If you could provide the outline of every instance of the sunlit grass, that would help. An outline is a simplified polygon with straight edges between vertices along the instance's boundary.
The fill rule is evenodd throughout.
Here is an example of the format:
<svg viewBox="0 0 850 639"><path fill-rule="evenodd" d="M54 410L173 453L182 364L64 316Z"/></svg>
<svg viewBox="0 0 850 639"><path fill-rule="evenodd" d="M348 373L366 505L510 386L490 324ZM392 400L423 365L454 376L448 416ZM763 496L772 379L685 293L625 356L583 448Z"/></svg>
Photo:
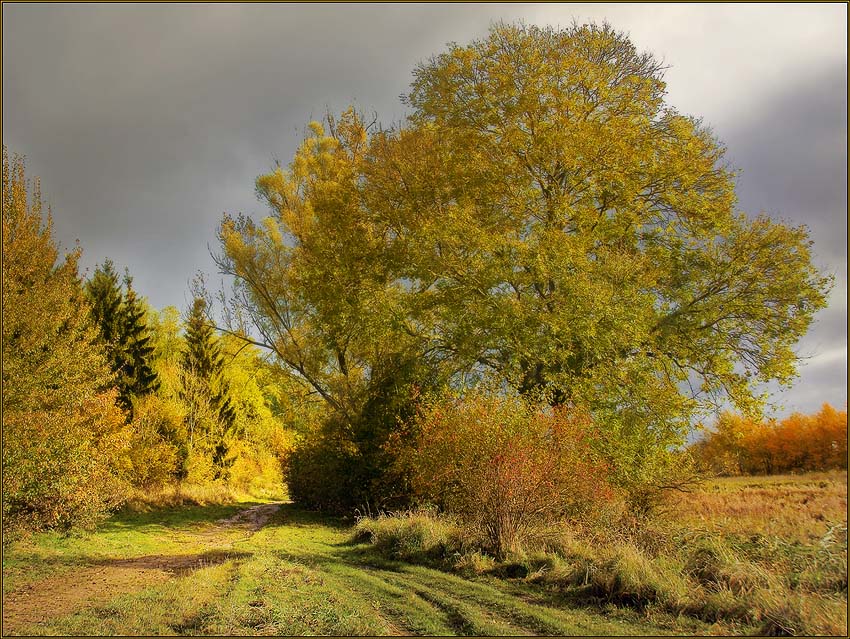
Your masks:
<svg viewBox="0 0 850 639"><path fill-rule="evenodd" d="M836 526L846 525L847 509L847 471L832 472L762 477L730 477L709 481L692 493L677 496L672 503L674 518L688 527L704 529L722 534L749 536L756 534L809 544L821 538Z"/></svg>
<svg viewBox="0 0 850 639"><path fill-rule="evenodd" d="M543 549L514 556L501 563L464 543L460 529L426 511L361 523L354 529L346 522L286 505L258 532L220 523L241 509L261 502L202 506L190 505L116 515L94 533L65 537L46 533L13 545L4 561L4 592L41 584L81 568L149 557L194 558L192 565L153 585L141 582L134 591L103 593L103 597L45 621L11 628L15 634L128 635L449 635L453 634L514 635L751 634L755 633L842 634L846 631L847 584L846 557L846 514L837 512L846 495L846 475L830 474L782 478L739 478L706 483L698 492L677 498L669 515L656 520L631 542L613 536L606 546L568 535ZM783 512L808 496L824 508L822 521L815 508ZM738 520L747 505L750 524Z"/></svg>

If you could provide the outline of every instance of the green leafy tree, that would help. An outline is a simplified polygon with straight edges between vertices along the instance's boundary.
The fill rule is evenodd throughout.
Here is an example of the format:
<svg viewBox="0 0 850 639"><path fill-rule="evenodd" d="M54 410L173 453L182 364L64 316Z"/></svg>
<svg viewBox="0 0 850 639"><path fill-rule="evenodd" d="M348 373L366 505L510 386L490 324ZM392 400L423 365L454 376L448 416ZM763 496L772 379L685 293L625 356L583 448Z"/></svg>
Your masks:
<svg viewBox="0 0 850 639"><path fill-rule="evenodd" d="M39 182L28 183L22 157L10 157L3 147L2 268L2 402L2 450L3 534L4 544L21 531L89 525L124 498L121 477L129 435L122 412L116 407L114 393L101 390L110 386L113 378L89 320L89 312L77 270L79 247L61 257L52 237L52 218L42 203Z"/></svg>
<svg viewBox="0 0 850 639"><path fill-rule="evenodd" d="M407 103L413 114L397 129L372 132L352 110L323 127L315 122L287 172L281 168L257 180L257 191L274 213L261 223L226 217L221 227L222 271L235 276L234 318L239 329L251 324L255 342L267 347L353 428L389 354L415 357L456 382L465 375L495 376L523 393L588 411L600 429L599 441L623 485L644 486L669 472L693 417L726 402L753 414L762 407L761 383L790 384L796 373L794 346L825 302L832 281L813 268L808 231L735 210L734 174L725 164L723 147L700 121L666 106L661 63L607 25L576 25L565 30L497 24L486 38L466 46L457 45L417 67Z"/></svg>
<svg viewBox="0 0 850 639"><path fill-rule="evenodd" d="M160 375L163 368L171 364L177 363L181 360L183 350L181 333L182 323L179 310L173 306L168 306L158 311L153 308L148 309L148 326L152 334L155 349L153 359L155 368Z"/></svg>
<svg viewBox="0 0 850 639"><path fill-rule="evenodd" d="M397 415L389 416L384 407L392 406L411 413L414 387L439 384L447 377L442 368L443 356L434 350L427 355L423 337L405 328L410 310L404 283L395 278L385 252L384 238L370 227L371 222L360 204L359 183L368 140L365 123L350 109L338 121L328 117L328 136L317 122L311 125L312 133L297 152L290 175L279 172L259 178L257 188L279 214L259 225L247 218L225 219L220 232L224 250L218 261L222 271L235 276L235 303L232 307L231 332L247 338L247 326L252 325L253 343L271 350L294 383L299 383L325 402L329 410L323 426L309 437L329 443L313 447L305 438L301 451L293 454L289 488L303 496L302 501L348 507L381 500L374 490L382 482L374 481L388 465L381 446L386 435L397 426ZM315 489L302 490L293 484L299 474Z"/></svg>

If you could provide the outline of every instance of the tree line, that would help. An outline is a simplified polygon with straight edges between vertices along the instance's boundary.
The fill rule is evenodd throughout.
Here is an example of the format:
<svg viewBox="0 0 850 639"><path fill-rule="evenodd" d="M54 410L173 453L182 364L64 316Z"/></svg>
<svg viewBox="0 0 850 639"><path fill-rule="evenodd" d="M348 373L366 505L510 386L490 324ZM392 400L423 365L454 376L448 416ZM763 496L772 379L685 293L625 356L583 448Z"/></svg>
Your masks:
<svg viewBox="0 0 850 639"><path fill-rule="evenodd" d="M691 448L697 460L706 470L719 475L764 474L847 469L847 412L837 410L827 403L817 413L809 415L795 413L781 420L761 420L726 412L716 422L716 426Z"/></svg>
<svg viewBox="0 0 850 639"><path fill-rule="evenodd" d="M586 508L568 495L617 495L634 514L650 507L652 495L688 473L682 450L694 419L727 403L751 416L763 408L758 385L772 380L787 387L797 374L793 347L825 304L832 280L813 266L808 231L736 210L733 170L726 165L723 146L700 120L666 105L662 63L605 23L554 29L497 23L485 38L449 49L417 66L405 102L411 115L390 129L368 121L353 108L311 124L291 163L256 179L257 194L271 210L265 219L225 215L218 229L217 265L234 283L223 299L216 328L201 285L178 349L163 344L175 338L173 317L162 316L153 323L126 276L122 288L111 264L104 263L85 286L78 281L75 252L59 263L38 203L25 204L22 167L13 162L10 209L4 176L4 277L13 323L4 322L4 404L10 390L9 513L29 513L38 499L75 489L26 464L43 457L37 444L85 401L100 402L78 425L87 433L61 445L63 462L104 459L100 472L120 479L117 442L134 441L121 430L147 423L145 451L163 445L164 475L227 480L254 420L270 424L263 437L292 436L283 466L291 496L306 506L338 510L399 508L422 500L457 509L466 502L464 480L486 486L545 486L553 507L535 510L535 517L560 516ZM271 381L246 401L218 361L230 345Z"/></svg>
<svg viewBox="0 0 850 639"><path fill-rule="evenodd" d="M287 404L265 361L256 350L242 348L219 337L204 316L205 300L197 298L182 320L173 306L157 313L136 293L129 272L120 279L110 259L103 262L86 281L78 273L79 247L61 257L52 236L52 217L42 201L39 182L27 180L23 158L3 149L3 529L6 540L26 531L91 525L138 489L147 491L183 480L197 485L216 482L243 489L277 489L282 481L282 462L292 438L280 426Z"/></svg>

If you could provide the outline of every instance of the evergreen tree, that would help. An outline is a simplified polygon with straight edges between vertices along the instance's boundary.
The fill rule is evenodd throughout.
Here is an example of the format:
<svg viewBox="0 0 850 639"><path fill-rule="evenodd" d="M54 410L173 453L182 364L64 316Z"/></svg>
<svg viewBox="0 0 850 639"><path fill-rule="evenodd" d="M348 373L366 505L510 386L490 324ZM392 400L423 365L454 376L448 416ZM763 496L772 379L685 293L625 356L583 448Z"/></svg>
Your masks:
<svg viewBox="0 0 850 639"><path fill-rule="evenodd" d="M212 328L205 318L206 301L202 298L196 298L186 322L186 349L183 354L183 368L193 375L205 388L210 407L215 415L218 426L217 432L210 433L213 441L212 460L218 469L218 476L222 476L231 463L227 459L229 448L226 438L234 433L236 422L236 411L230 398L229 385L224 375L224 363L219 343Z"/></svg>
<svg viewBox="0 0 850 639"><path fill-rule="evenodd" d="M124 361L121 372L122 380L122 399L129 402L130 397L139 397L156 391L160 384L157 375L152 366L152 359L155 348L147 324L146 313L132 286L132 279L127 272L124 279L126 291L122 312L122 335L123 347L121 353Z"/></svg>
<svg viewBox="0 0 850 639"><path fill-rule="evenodd" d="M92 277L85 285L85 291L90 307L90 315L94 323L98 327L102 341L109 346L111 352L120 340L121 332L121 316L122 294L118 276L113 267L113 262L107 258L102 265L98 265ZM117 367L113 365L113 372L117 371Z"/></svg>
<svg viewBox="0 0 850 639"><path fill-rule="evenodd" d="M100 339L106 350L111 369L115 373L120 403L127 410L132 410L132 399L154 392L159 388L159 381L152 367L152 362L154 347L147 327L145 311L132 286L132 278L126 273L124 280L126 292L122 290L111 260L107 260L97 267L93 276L85 285L85 292L91 307L90 316L99 330Z"/></svg>

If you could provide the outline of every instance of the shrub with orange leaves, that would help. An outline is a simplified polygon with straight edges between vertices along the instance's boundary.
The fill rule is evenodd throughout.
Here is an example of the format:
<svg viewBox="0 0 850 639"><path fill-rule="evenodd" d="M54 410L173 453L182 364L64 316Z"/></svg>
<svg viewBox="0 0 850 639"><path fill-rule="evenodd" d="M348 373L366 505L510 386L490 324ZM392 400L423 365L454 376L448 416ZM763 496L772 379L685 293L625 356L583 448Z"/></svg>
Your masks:
<svg viewBox="0 0 850 639"><path fill-rule="evenodd" d="M529 539L552 523L587 514L595 506L613 498L614 492L607 482L607 466L592 449L593 423L580 411L528 403L517 397L491 396L473 393L463 398L425 402L412 428L413 433L399 434L394 443L401 448L398 461L408 472L415 495L422 501L430 502L455 515L484 539L490 550L500 557L520 549ZM406 435L411 443L402 444Z"/></svg>

